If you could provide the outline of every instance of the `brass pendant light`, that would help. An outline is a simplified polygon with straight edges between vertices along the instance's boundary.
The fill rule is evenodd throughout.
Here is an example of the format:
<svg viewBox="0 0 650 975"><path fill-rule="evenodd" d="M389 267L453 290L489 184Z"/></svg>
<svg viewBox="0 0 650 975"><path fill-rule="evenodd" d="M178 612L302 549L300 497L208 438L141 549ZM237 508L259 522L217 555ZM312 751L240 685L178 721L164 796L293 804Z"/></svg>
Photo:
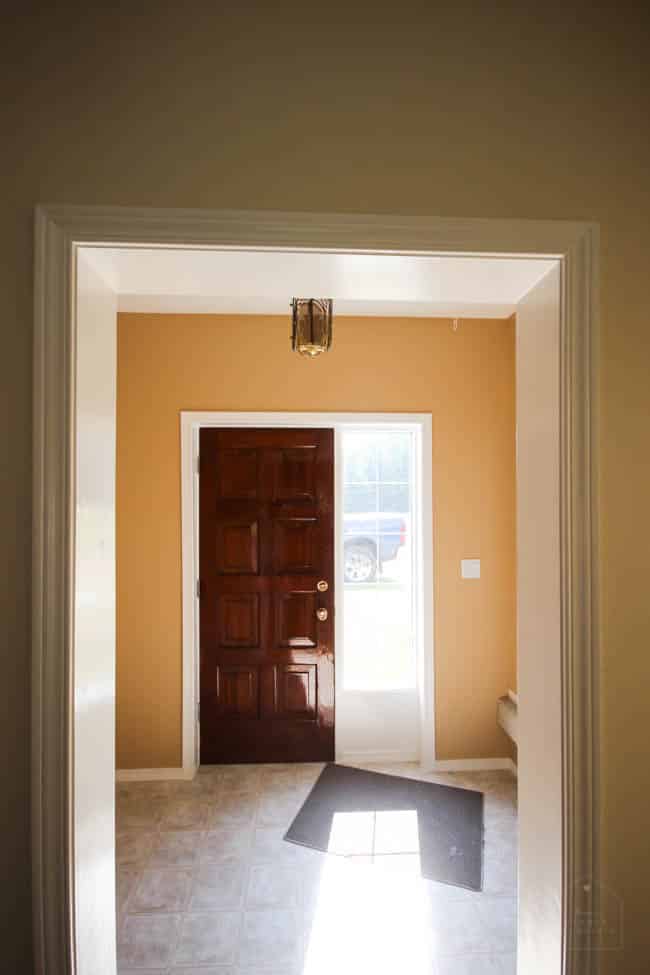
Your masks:
<svg viewBox="0 0 650 975"><path fill-rule="evenodd" d="M303 356L314 357L331 348L332 337L333 300L321 298L293 298L291 303L292 313L292 349Z"/></svg>

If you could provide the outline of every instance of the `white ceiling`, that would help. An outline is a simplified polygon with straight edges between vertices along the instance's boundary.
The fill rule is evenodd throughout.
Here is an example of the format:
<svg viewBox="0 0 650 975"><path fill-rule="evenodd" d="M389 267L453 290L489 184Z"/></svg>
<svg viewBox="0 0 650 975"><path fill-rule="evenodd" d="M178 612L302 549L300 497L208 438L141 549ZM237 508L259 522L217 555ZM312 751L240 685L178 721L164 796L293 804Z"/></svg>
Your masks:
<svg viewBox="0 0 650 975"><path fill-rule="evenodd" d="M335 315L410 315L415 316L456 315L466 317L504 317L512 314L521 298L546 274L555 261L542 259L326 253L267 250L232 250L120 248L82 248L85 256L118 294L119 311L179 313L245 313L288 314L291 297L332 297L335 301Z"/></svg>

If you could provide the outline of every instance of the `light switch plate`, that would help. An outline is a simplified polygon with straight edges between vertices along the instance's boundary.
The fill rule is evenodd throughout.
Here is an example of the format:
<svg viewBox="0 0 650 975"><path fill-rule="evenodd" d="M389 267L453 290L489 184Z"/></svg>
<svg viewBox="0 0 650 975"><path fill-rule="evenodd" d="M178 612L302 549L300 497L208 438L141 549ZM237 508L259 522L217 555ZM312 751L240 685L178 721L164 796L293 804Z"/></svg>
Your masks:
<svg viewBox="0 0 650 975"><path fill-rule="evenodd" d="M464 579L480 579L481 571L480 559L461 559L461 577Z"/></svg>

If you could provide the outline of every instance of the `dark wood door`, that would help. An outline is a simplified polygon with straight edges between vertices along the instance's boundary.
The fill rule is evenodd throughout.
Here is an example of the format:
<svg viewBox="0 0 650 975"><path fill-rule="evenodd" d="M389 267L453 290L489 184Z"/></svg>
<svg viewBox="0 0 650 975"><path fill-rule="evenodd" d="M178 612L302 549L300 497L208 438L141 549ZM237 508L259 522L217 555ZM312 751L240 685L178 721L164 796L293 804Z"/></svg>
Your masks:
<svg viewBox="0 0 650 975"><path fill-rule="evenodd" d="M209 429L200 430L200 757L203 764L242 762L328 761L334 758L333 430L296 429Z"/></svg>

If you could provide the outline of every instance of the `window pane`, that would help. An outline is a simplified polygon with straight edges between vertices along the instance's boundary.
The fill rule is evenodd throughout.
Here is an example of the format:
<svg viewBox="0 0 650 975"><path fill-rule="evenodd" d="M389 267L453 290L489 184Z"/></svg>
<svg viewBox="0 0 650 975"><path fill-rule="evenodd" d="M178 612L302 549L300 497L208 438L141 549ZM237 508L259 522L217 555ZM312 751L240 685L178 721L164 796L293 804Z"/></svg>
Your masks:
<svg viewBox="0 0 650 975"><path fill-rule="evenodd" d="M351 514L360 515L366 517L371 515L374 519L378 508L379 490L377 484L346 484L344 487L344 514Z"/></svg>
<svg viewBox="0 0 650 975"><path fill-rule="evenodd" d="M408 482L410 478L411 453L410 448L411 435L400 432L380 433L377 439L378 471L378 479L384 482Z"/></svg>
<svg viewBox="0 0 650 975"><path fill-rule="evenodd" d="M409 431L390 432L368 429L343 433L344 487L344 532L343 536L344 584L344 613L343 684L345 689L370 690L407 689L415 686L415 654L413 552L410 533L413 459L413 434Z"/></svg>
<svg viewBox="0 0 650 975"><path fill-rule="evenodd" d="M378 473L377 454L377 443L375 439L367 437L364 432L351 431L345 435L343 446L345 471L344 478L346 483L355 482L376 482Z"/></svg>
<svg viewBox="0 0 650 975"><path fill-rule="evenodd" d="M378 507L379 511L387 513L397 513L406 514L410 509L410 499L409 494L410 488L408 484L399 485L391 484L380 484L378 495Z"/></svg>

